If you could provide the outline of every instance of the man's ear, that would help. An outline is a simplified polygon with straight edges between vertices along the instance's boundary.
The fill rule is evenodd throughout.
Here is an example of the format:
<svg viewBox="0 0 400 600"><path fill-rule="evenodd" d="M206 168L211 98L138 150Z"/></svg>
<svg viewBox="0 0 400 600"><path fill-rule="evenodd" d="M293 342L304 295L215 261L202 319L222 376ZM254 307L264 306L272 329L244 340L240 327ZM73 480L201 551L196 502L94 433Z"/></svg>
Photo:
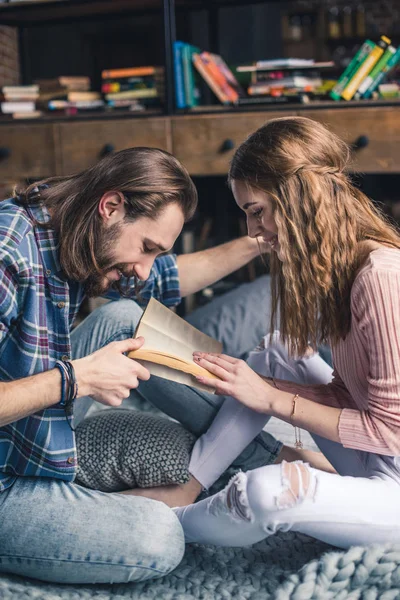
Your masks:
<svg viewBox="0 0 400 600"><path fill-rule="evenodd" d="M122 193L113 191L104 193L100 200L98 208L100 216L101 216L106 226L114 224L122 220L125 216L125 201L124 197Z"/></svg>

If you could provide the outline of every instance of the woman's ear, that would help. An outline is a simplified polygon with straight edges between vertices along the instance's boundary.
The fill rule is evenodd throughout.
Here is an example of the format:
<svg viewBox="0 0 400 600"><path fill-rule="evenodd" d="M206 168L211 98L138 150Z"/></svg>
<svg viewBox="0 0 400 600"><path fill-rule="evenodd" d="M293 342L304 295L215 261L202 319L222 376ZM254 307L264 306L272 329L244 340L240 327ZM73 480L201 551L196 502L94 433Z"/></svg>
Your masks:
<svg viewBox="0 0 400 600"><path fill-rule="evenodd" d="M125 200L123 194L119 192L111 191L103 194L99 202L98 211L106 226L112 225L124 219L125 215Z"/></svg>

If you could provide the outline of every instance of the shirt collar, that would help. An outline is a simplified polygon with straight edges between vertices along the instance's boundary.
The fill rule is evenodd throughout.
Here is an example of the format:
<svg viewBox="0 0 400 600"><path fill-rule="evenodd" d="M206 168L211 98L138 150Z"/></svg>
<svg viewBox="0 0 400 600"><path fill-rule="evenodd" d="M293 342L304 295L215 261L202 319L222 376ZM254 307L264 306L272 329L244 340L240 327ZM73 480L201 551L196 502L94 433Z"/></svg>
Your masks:
<svg viewBox="0 0 400 600"><path fill-rule="evenodd" d="M44 267L46 271L50 271L52 275L56 275L65 280L65 276L62 272L59 255L59 243L58 236L54 230L50 228L42 227L40 223L47 223L50 219L50 215L47 208L41 203L30 204L26 208L27 212L34 221L35 236L37 240L40 249Z"/></svg>

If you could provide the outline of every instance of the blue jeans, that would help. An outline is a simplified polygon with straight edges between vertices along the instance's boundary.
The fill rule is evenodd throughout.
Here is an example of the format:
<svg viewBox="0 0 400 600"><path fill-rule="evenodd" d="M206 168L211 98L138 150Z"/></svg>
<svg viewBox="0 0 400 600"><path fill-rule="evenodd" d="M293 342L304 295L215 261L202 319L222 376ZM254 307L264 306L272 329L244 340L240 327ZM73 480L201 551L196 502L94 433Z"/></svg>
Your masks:
<svg viewBox="0 0 400 600"><path fill-rule="evenodd" d="M160 502L144 498L90 490L76 484L54 479L20 477L11 488L0 494L0 571L61 583L101 583L137 581L165 575L175 568L181 560L184 552L184 538L181 526L173 511ZM268 314L260 311L260 300L267 306L268 278L262 278L253 284L248 284L227 295L225 302L221 299L192 314L190 318L191 323L200 327L207 333L215 335L224 341L225 350L235 355L242 355L252 349L266 331ZM138 389L134 391L124 405L137 407L142 402L150 402L166 414L179 421L197 435L205 433L225 399L152 376L148 382L141 382ZM113 341L133 336L142 311L133 300L120 300L103 306L92 313L72 333L73 358L82 357ZM282 445L266 432L262 432L233 463L233 468L247 470L273 463ZM93 411L95 402L90 398L80 398L75 404L75 424L83 419L88 411ZM254 314L245 328L239 317L243 312ZM229 318L229 305L233 316Z"/></svg>

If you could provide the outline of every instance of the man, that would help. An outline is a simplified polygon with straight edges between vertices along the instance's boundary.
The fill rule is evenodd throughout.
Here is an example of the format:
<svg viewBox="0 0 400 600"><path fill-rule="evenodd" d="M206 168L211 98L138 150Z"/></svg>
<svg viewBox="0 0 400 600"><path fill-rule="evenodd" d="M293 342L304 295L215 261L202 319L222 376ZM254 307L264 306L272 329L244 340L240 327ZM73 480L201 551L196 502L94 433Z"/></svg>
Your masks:
<svg viewBox="0 0 400 600"><path fill-rule="evenodd" d="M144 396L197 434L206 431L222 401L187 387L149 378L148 370L123 354L139 347L144 342L132 338L142 310L131 300L118 300L95 311L71 334L71 328L84 296L104 295L113 299L135 293L138 279L143 283L138 296L143 302L152 295L170 307L178 304L182 296L191 294L232 272L257 255L257 242L246 237L206 251L184 256L160 255L173 247L185 221L193 215L197 202L196 190L186 170L172 155L157 149L135 148L118 152L75 176L52 179L0 203L0 570L55 582L80 583L137 581L166 574L180 562L184 548L183 532L173 512L161 502L124 494L110 494L89 490L73 483L77 468L74 436L65 407L67 400L75 403L76 423L83 417L93 399L108 406L118 406L132 393L142 394L139 382L145 382ZM266 435L247 449L241 459L248 469L274 461L281 445ZM192 481L194 499L199 490Z"/></svg>

